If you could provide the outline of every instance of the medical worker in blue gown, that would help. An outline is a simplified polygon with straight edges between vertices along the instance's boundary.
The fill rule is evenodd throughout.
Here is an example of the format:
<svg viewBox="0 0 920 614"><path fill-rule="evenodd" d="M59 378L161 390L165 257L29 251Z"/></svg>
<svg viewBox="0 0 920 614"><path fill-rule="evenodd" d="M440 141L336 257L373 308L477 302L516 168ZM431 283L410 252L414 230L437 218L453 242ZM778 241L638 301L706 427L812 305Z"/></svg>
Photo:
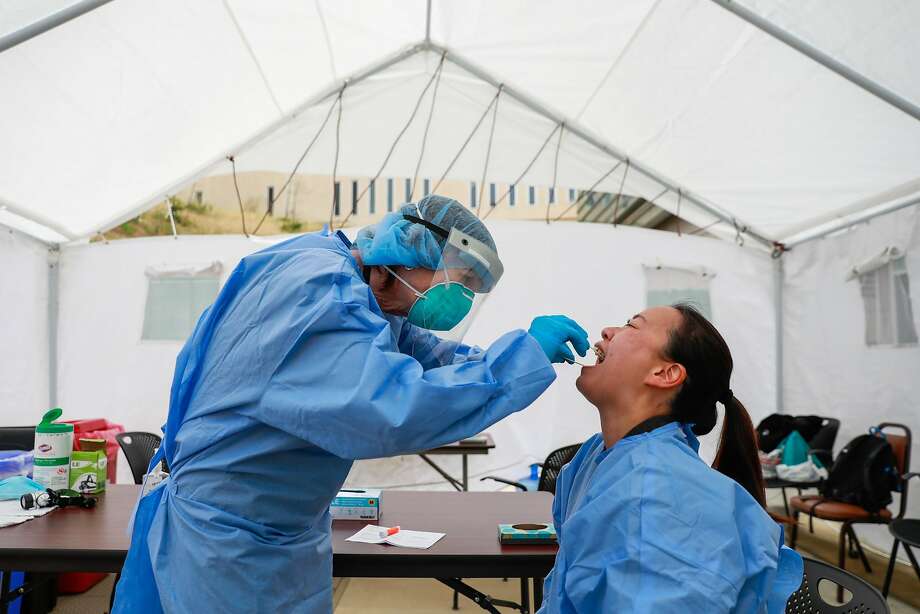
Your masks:
<svg viewBox="0 0 920 614"><path fill-rule="evenodd" d="M542 614L607 613L778 614L784 612L787 598L801 585L803 565L799 555L784 545L782 530L765 511L765 498L753 427L745 409L729 389L733 363L728 347L716 329L691 306L651 308L631 318L625 326L605 328L598 344L599 364L583 368L576 386L599 411L601 432L586 441L558 478L553 513L560 546L552 572L545 580ZM699 458L697 437L714 429L717 401L726 408L720 444L712 469Z"/></svg>
<svg viewBox="0 0 920 614"><path fill-rule="evenodd" d="M590 348L585 330L564 316L545 316L535 319L529 331L509 331L483 351L457 341L482 300L501 278L502 268L492 237L478 218L455 201L433 195L385 216L377 226L362 230L354 246L343 235L324 232L299 236L243 258L180 352L177 362L163 444L150 467L168 464L170 477L151 489L152 475L136 510L130 549L117 589L114 612L329 613L332 609L332 560L328 506L345 479L354 460L415 452L468 437L532 403L554 380L552 364L572 357L567 341L582 355Z"/></svg>

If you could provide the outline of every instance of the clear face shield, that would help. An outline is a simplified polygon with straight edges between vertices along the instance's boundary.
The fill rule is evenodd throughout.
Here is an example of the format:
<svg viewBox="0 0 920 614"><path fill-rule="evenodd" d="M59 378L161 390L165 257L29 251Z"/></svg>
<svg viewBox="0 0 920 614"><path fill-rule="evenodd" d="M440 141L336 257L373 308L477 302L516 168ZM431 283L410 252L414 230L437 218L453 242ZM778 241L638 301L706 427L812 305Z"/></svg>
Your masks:
<svg viewBox="0 0 920 614"><path fill-rule="evenodd" d="M429 288L423 292L413 288L417 297L407 316L408 321L417 326L433 331L437 336L446 341L460 342L491 291L502 276L503 266L495 250L473 237L455 228L448 233L443 229L418 218L406 216L411 221L422 223L440 235L446 234L446 242Z"/></svg>

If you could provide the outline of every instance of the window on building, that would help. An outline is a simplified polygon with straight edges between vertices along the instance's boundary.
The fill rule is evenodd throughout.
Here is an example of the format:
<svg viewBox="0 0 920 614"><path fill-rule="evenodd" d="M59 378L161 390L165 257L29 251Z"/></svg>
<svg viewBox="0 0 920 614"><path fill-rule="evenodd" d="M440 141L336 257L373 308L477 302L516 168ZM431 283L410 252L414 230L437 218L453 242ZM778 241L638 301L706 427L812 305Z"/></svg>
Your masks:
<svg viewBox="0 0 920 614"><path fill-rule="evenodd" d="M391 213L394 209L394 179L388 177L387 182L387 211Z"/></svg>
<svg viewBox="0 0 920 614"><path fill-rule="evenodd" d="M860 266L854 267L848 279L858 278L864 305L865 325L865 341L867 346L891 345L896 346L916 345L919 341L914 320L910 295L910 282L905 257L901 251L894 247L886 249L883 253Z"/></svg>
<svg viewBox="0 0 920 614"><path fill-rule="evenodd" d="M496 183L490 183L490 206L495 207L496 205Z"/></svg>
<svg viewBox="0 0 920 614"><path fill-rule="evenodd" d="M555 202L555 188L551 186L548 190L548 200L549 204L554 204Z"/></svg>
<svg viewBox="0 0 920 614"><path fill-rule="evenodd" d="M530 205L535 205L536 203L536 188L533 186L529 186L528 192L529 196L528 200Z"/></svg>
<svg viewBox="0 0 920 614"><path fill-rule="evenodd" d="M509 206L514 206L516 203L516 185L510 185L508 192Z"/></svg>
<svg viewBox="0 0 920 614"><path fill-rule="evenodd" d="M195 200L197 204L201 205L203 202L203 192L201 191L196 191L195 194Z"/></svg>
<svg viewBox="0 0 920 614"><path fill-rule="evenodd" d="M214 262L200 265L185 265L177 267L149 267L146 272L148 285L142 333L142 340L159 341L181 341L186 339L193 330L202 312L216 299L220 284L221 262Z"/></svg>
<svg viewBox="0 0 920 614"><path fill-rule="evenodd" d="M275 201L274 190L274 186L268 186L267 191L267 209L268 215L273 215L274 199Z"/></svg>
<svg viewBox="0 0 920 614"><path fill-rule="evenodd" d="M471 208L476 208L477 204L477 187L476 182L472 181L474 182L470 182L470 187L469 202Z"/></svg>
<svg viewBox="0 0 920 614"><path fill-rule="evenodd" d="M369 190L368 188L369 198L369 213L373 215L375 212L375 181L371 180L369 184Z"/></svg>
<svg viewBox="0 0 920 614"><path fill-rule="evenodd" d="M424 196L426 196L430 195L431 191L430 190L430 179L424 179L423 182L423 188Z"/></svg>
<svg viewBox="0 0 920 614"><path fill-rule="evenodd" d="M334 204L334 216L341 216L340 203L340 182L334 182L334 192L333 196Z"/></svg>
<svg viewBox="0 0 920 614"><path fill-rule="evenodd" d="M707 319L712 320L712 311L709 288L710 282L715 274L704 269L699 270L660 266L643 266L646 279L646 307L669 305L680 302L689 303L698 308Z"/></svg>
<svg viewBox="0 0 920 614"><path fill-rule="evenodd" d="M576 191L574 188L570 188L568 192L568 199L570 203L575 202L576 196Z"/></svg>
<svg viewBox="0 0 920 614"><path fill-rule="evenodd" d="M405 203L411 202L412 196L412 180L408 178L405 181Z"/></svg>
<svg viewBox="0 0 920 614"><path fill-rule="evenodd" d="M359 195L358 186L358 181L352 181L352 201L351 214L358 214L358 193Z"/></svg>

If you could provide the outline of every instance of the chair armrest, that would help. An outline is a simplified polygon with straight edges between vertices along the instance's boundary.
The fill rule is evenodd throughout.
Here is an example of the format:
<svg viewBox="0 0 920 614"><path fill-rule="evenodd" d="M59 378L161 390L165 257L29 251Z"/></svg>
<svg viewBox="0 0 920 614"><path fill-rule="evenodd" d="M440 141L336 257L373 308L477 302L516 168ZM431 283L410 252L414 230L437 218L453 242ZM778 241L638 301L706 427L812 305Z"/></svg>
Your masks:
<svg viewBox="0 0 920 614"><path fill-rule="evenodd" d="M486 476L480 479L480 481L491 480L515 487L516 488L526 492L528 488L523 484L502 478L495 476Z"/></svg>
<svg viewBox="0 0 920 614"><path fill-rule="evenodd" d="M915 477L920 477L920 472L911 472L907 473L902 476L902 480L906 482Z"/></svg>

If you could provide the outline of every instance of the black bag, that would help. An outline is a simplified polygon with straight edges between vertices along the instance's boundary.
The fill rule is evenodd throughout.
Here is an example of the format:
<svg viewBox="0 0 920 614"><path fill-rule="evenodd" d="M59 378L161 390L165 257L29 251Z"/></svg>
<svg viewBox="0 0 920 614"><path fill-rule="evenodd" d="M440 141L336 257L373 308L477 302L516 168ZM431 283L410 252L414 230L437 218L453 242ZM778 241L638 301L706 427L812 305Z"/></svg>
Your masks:
<svg viewBox="0 0 920 614"><path fill-rule="evenodd" d="M807 415L805 416L794 416L793 430L796 430L805 440L811 446L812 441L817 433L821 430L824 420L821 416Z"/></svg>
<svg viewBox="0 0 920 614"><path fill-rule="evenodd" d="M892 502L891 490L899 490L900 481L898 475L897 462L890 444L884 436L876 431L856 437L841 450L820 490L822 497L836 501L858 505L875 514Z"/></svg>
<svg viewBox="0 0 920 614"><path fill-rule="evenodd" d="M783 439L791 433L795 428L795 417L784 414L771 414L762 420L758 425L756 430L759 449L766 453L773 451Z"/></svg>

